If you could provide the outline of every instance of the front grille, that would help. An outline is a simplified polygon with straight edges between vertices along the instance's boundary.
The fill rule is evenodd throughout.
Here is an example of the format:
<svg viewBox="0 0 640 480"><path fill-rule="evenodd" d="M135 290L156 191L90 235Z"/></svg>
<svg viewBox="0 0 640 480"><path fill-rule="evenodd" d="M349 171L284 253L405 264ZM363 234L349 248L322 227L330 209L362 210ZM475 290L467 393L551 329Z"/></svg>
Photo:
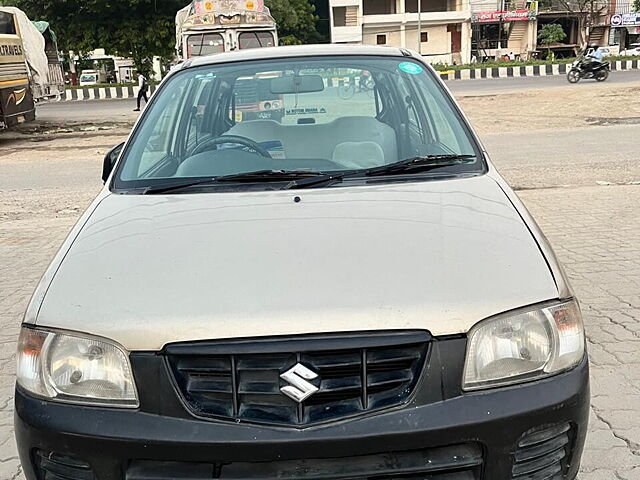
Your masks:
<svg viewBox="0 0 640 480"><path fill-rule="evenodd" d="M364 412L390 407L405 402L415 387L428 350L428 335L424 333L401 334L391 335L312 338L292 341L282 340L239 344L235 352L233 344L213 345L209 347L197 344L169 347L166 354L177 385L189 407L196 415L287 425L301 425L338 419ZM301 403L288 398L280 389L291 385L279 376L299 363L318 375L307 382L320 389Z"/></svg>
<svg viewBox="0 0 640 480"><path fill-rule="evenodd" d="M536 429L528 432L520 439L516 452L512 471L514 480L561 480L566 469L571 440L571 432L570 425L566 423L540 429Z"/></svg>
<svg viewBox="0 0 640 480"><path fill-rule="evenodd" d="M233 462L218 464L200 464L169 462L135 461L130 464L125 476L125 480L164 480L168 478L176 480L215 478L222 480L330 480L350 479L365 480L476 480L480 478L483 460L481 448L476 444L470 443L429 449L338 458L290 460L266 462Z"/></svg>
<svg viewBox="0 0 640 480"><path fill-rule="evenodd" d="M81 461L77 459L59 454L37 450L34 454L35 469L38 475L38 480L95 480L96 476L88 463Z"/></svg>

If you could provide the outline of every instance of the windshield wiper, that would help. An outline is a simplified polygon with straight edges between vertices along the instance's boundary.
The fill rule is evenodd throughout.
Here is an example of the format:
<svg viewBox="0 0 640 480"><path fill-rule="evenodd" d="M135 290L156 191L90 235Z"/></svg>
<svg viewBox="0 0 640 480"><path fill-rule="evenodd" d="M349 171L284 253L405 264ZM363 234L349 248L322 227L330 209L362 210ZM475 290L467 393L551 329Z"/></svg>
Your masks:
<svg viewBox="0 0 640 480"><path fill-rule="evenodd" d="M175 191L199 185L210 184L215 183L215 178L208 178L206 179L192 180L184 182L178 182L169 184L150 186L145 188L142 193L143 195L160 194L167 192Z"/></svg>
<svg viewBox="0 0 640 480"><path fill-rule="evenodd" d="M418 169L428 169L467 163L473 163L469 161L476 158L476 154L444 154L440 155L429 155L413 157L396 162L367 169L364 174L367 176L384 175L398 173L403 173L407 171Z"/></svg>
<svg viewBox="0 0 640 480"><path fill-rule="evenodd" d="M257 171L245 172L220 176L161 185L147 187L143 192L144 195L159 194L185 189L196 186L203 185L214 185L229 182L247 183L262 182L279 182L321 176L325 175L318 172L299 170L290 171L284 170L259 170Z"/></svg>
<svg viewBox="0 0 640 480"><path fill-rule="evenodd" d="M409 171L416 169L427 169L447 166L466 163L471 163L469 159L475 159L477 155L471 154L447 154L445 155L430 155L414 157L384 165L363 169L343 171L330 174L320 174L312 178L292 181L282 189L301 189L327 183L334 183L348 177L352 177L385 175Z"/></svg>
<svg viewBox="0 0 640 480"><path fill-rule="evenodd" d="M144 195L165 193L202 185L212 185L229 182L248 183L271 182L280 182L289 181L281 190L300 189L326 184L334 183L348 177L386 175L405 172L417 169L427 169L466 163L470 163L470 159L477 158L472 154L447 154L445 155L430 155L413 157L389 164L363 169L339 171L334 173L327 173L304 170L261 170L227 175L164 185L150 186L143 191Z"/></svg>

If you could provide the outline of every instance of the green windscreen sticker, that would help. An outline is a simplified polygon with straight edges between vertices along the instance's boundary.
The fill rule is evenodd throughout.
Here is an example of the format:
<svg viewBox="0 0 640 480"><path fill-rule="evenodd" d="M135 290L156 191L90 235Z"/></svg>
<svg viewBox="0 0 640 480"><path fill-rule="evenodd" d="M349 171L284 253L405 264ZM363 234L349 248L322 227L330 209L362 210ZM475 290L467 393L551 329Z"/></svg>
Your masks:
<svg viewBox="0 0 640 480"><path fill-rule="evenodd" d="M419 74L423 72L423 68L419 65L415 63L411 62L403 62L398 65L398 68L402 71L406 73L416 75L414 74Z"/></svg>

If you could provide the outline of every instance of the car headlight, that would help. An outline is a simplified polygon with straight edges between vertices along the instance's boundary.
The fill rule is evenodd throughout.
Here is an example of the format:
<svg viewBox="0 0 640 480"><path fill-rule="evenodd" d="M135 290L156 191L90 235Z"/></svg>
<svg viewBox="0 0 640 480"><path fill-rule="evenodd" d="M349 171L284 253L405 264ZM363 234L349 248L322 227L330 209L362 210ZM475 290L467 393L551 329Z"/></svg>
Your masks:
<svg viewBox="0 0 640 480"><path fill-rule="evenodd" d="M19 338L17 357L17 382L19 386L39 397L77 403L119 407L138 407L138 399L128 356L122 348L108 341L77 334L52 332L23 327Z"/></svg>
<svg viewBox="0 0 640 480"><path fill-rule="evenodd" d="M499 316L480 322L469 333L463 380L463 390L474 390L523 382L555 374L571 368L578 364L583 358L585 349L584 330L580 311L576 302L572 301Z"/></svg>

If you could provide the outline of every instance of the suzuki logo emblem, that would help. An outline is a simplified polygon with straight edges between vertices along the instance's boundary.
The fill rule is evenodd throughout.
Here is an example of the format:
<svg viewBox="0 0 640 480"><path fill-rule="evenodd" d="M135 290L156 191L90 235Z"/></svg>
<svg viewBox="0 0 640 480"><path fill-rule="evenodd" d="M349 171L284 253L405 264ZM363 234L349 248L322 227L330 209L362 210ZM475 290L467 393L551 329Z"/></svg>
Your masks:
<svg viewBox="0 0 640 480"><path fill-rule="evenodd" d="M318 374L303 365L299 363L292 368L279 376L281 378L290 384L281 388L281 392L297 402L301 403L310 396L319 391L319 388L308 381L318 378Z"/></svg>

